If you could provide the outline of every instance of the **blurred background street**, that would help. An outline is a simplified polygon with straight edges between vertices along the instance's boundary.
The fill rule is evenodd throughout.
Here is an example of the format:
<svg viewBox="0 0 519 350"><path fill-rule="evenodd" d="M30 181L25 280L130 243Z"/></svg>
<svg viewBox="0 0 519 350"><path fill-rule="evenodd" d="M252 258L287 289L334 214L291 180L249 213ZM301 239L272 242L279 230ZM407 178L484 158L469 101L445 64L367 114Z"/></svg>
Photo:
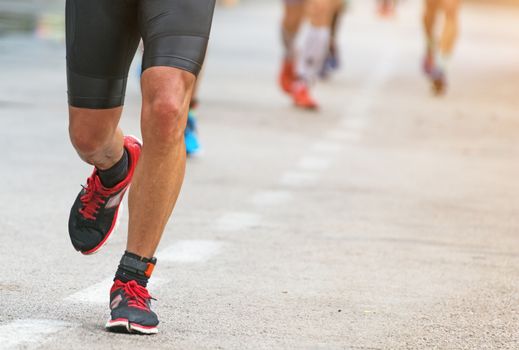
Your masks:
<svg viewBox="0 0 519 350"><path fill-rule="evenodd" d="M318 112L297 111L276 84L281 55L279 24L282 12L280 0L243 1L234 7L217 7L197 112L202 154L190 159L181 196L158 251L158 264L149 286L161 321L160 334L149 338L107 333L103 327L108 315L108 289L126 240L126 209L118 231L100 253L85 258L72 249L66 228L71 204L91 170L77 156L68 139L64 36L63 1L28 1L0 0L0 138L4 146L0 156L0 265L0 349L519 349L519 107L519 7L482 1L466 1L462 7L460 40L452 61L448 94L435 98L420 69L424 46L421 25L422 0L402 1L394 18L382 19L376 14L374 1L353 0L340 31L342 67L337 75L317 85L315 92L323 106ZM125 133L139 135L140 96L137 61L131 71L122 126Z"/></svg>

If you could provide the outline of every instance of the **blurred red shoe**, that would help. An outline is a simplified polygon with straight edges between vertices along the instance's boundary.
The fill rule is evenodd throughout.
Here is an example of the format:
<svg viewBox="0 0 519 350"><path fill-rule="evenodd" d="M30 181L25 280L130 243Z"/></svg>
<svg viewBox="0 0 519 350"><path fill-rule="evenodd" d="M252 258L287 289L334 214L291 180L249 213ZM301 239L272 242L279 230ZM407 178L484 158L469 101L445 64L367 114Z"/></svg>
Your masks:
<svg viewBox="0 0 519 350"><path fill-rule="evenodd" d="M303 82L295 82L292 86L292 96L294 103L297 107L310 110L314 110L318 109L318 104L310 95L309 89L307 84Z"/></svg>
<svg viewBox="0 0 519 350"><path fill-rule="evenodd" d="M378 14L382 17L392 17L395 13L395 7L393 1L389 0L381 0L378 9Z"/></svg>
<svg viewBox="0 0 519 350"><path fill-rule="evenodd" d="M283 61L282 67L279 78L279 82L282 89L282 90L288 94L291 94L293 84L295 79L294 69L294 65L292 61L287 59Z"/></svg>

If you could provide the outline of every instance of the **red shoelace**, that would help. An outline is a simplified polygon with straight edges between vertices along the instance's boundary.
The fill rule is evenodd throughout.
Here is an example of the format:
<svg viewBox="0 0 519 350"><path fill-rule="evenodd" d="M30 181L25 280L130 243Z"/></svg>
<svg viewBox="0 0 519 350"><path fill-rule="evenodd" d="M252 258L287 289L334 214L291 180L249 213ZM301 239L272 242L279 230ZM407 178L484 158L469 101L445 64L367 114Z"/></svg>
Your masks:
<svg viewBox="0 0 519 350"><path fill-rule="evenodd" d="M98 177L94 174L87 179L87 185L82 187L85 189L85 193L80 197L81 202L83 203L83 207L78 211L87 219L92 220L96 220L96 216L101 205L105 203L106 198L112 193L108 190L103 188Z"/></svg>
<svg viewBox="0 0 519 350"><path fill-rule="evenodd" d="M112 290L123 289L125 296L129 299L128 306L137 308L149 311L148 302L149 300L153 299L150 295L146 288L140 285L135 281L133 280L126 283L116 279L112 288Z"/></svg>

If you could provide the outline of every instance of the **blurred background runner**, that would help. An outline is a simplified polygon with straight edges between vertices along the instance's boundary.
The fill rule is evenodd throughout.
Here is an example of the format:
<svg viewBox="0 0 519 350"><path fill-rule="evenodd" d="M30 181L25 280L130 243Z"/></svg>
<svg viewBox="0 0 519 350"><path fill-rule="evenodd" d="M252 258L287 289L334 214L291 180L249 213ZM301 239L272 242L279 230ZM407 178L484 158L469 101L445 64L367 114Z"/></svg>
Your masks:
<svg viewBox="0 0 519 350"><path fill-rule="evenodd" d="M436 94L443 94L447 86L447 77L449 64L457 39L459 28L459 12L461 0L424 0L424 7L423 22L426 46L423 64L423 70L431 82L433 90Z"/></svg>
<svg viewBox="0 0 519 350"><path fill-rule="evenodd" d="M282 22L282 35L284 51L284 57L279 80L282 90L291 96L295 106L305 109L317 109L319 105L311 93L311 89L319 76L327 76L330 72L338 67L338 51L336 36L340 15L345 5L344 1L340 0L284 0L284 16ZM301 42L300 46L297 45L298 38Z"/></svg>

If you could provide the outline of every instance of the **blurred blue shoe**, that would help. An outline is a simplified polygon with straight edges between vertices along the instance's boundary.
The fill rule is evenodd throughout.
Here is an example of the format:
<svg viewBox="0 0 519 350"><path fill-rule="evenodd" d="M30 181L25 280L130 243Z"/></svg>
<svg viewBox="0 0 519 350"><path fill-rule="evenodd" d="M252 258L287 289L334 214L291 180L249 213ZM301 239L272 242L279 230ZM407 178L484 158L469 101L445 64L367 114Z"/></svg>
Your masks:
<svg viewBox="0 0 519 350"><path fill-rule="evenodd" d="M321 79L327 79L330 75L332 73L340 68L340 65L339 58L335 52L331 51L330 51L327 56L324 62L323 61L323 65L319 74Z"/></svg>
<svg viewBox="0 0 519 350"><path fill-rule="evenodd" d="M187 125L185 131L185 138L186 152L188 156L194 155L200 151L200 144L198 140L196 122L196 120L192 111L189 111Z"/></svg>

